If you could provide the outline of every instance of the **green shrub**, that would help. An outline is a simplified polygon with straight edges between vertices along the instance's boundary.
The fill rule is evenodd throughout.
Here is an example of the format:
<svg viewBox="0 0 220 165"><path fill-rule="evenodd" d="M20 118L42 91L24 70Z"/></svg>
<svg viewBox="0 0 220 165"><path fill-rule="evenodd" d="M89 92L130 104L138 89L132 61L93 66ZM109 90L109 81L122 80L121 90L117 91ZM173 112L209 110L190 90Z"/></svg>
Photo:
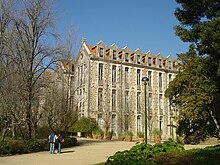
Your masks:
<svg viewBox="0 0 220 165"><path fill-rule="evenodd" d="M96 130L95 128L92 132L93 134L98 135L104 135L104 131L98 128Z"/></svg>
<svg viewBox="0 0 220 165"><path fill-rule="evenodd" d="M22 140L5 139L5 140L0 142L0 155L22 154L27 153L43 151L49 150L49 144L48 139L38 139L24 140L26 141ZM66 137L62 147L64 148L67 147L72 147L77 145L77 139L72 137Z"/></svg>
<svg viewBox="0 0 220 165"><path fill-rule="evenodd" d="M215 165L220 164L220 147L218 144L218 146L203 148L205 149L197 149L185 150L181 152L172 152L166 153L162 155L159 155L150 160L150 159L145 163L150 164L158 164L162 165L173 164L191 164L208 165L206 164Z"/></svg>
<svg viewBox="0 0 220 165"><path fill-rule="evenodd" d="M77 139L73 137L68 137L64 138L64 143L62 144L62 148L66 148L76 146L77 144Z"/></svg>
<svg viewBox="0 0 220 165"><path fill-rule="evenodd" d="M126 132L125 131L125 136L130 137L134 136L132 135L134 134L130 131Z"/></svg>
<svg viewBox="0 0 220 165"><path fill-rule="evenodd" d="M144 133L142 132L138 132L137 135L139 138L144 138Z"/></svg>
<svg viewBox="0 0 220 165"><path fill-rule="evenodd" d="M83 132L89 134L95 129L98 128L98 124L95 119L91 118L81 117L83 118L81 118L71 127L69 131L72 132Z"/></svg>
<svg viewBox="0 0 220 165"><path fill-rule="evenodd" d="M109 157L106 163L105 164L115 165L118 164L137 164L138 161L138 164L146 164L146 161L149 159L153 158L158 155L164 153L166 153L174 151L181 151L184 149L182 145L175 142L169 141L162 144L152 145L144 143L139 143L131 148L128 152L128 150L120 152L118 152L114 155Z"/></svg>

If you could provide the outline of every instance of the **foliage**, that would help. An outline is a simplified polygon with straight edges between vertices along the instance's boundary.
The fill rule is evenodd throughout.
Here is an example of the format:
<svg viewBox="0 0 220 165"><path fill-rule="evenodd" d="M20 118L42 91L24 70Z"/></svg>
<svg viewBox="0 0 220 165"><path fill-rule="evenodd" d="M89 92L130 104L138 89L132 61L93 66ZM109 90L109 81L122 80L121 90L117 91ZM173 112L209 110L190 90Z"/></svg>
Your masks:
<svg viewBox="0 0 220 165"><path fill-rule="evenodd" d="M139 138L144 138L144 133L142 132L138 132L137 135Z"/></svg>
<svg viewBox="0 0 220 165"><path fill-rule="evenodd" d="M104 131L102 129L98 128L97 128L93 130L92 129L92 133L96 135L104 135Z"/></svg>
<svg viewBox="0 0 220 165"><path fill-rule="evenodd" d="M108 132L104 134L107 136L112 136L113 134L113 132L112 131L108 131Z"/></svg>
<svg viewBox="0 0 220 165"><path fill-rule="evenodd" d="M169 141L168 142L164 142L163 144L150 145L145 143L140 143L134 146L129 150L122 151L120 152L116 152L115 155L109 157L106 162L105 164L117 165L118 164L146 164L146 161L149 159L154 157L159 154L164 153L176 151L181 151L184 149L182 145L175 142Z"/></svg>
<svg viewBox="0 0 220 165"><path fill-rule="evenodd" d="M197 144L204 140L208 137L212 136L215 132L215 124L211 121L206 120L204 123L204 120L195 120L191 121L188 119L181 117L178 122L179 127L177 129L177 134L178 134L184 137L184 139L183 139L185 144Z"/></svg>
<svg viewBox="0 0 220 165"><path fill-rule="evenodd" d="M219 124L220 112L219 114L220 94L219 92L220 88L220 61L219 57L220 41L220 19L219 15L220 11L220 5L219 1L215 0L196 1L196 0L189 1L185 0L177 0L175 1L181 5L176 9L175 14L176 18L180 21L180 25L175 27L176 33L184 42L190 42L191 44L187 53L179 54L178 59L180 62L179 66L180 72L171 83L170 83L165 95L169 98L171 104L177 106L180 110L179 118L184 124L194 125L189 130L187 125L183 125L178 128L178 132L187 137L200 132L201 134L219 136L219 131L220 129ZM206 137L200 135L202 141Z"/></svg>
<svg viewBox="0 0 220 165"><path fill-rule="evenodd" d="M154 128L153 131L153 135L156 136L161 136L162 134L162 130L158 129L159 128Z"/></svg>
<svg viewBox="0 0 220 165"><path fill-rule="evenodd" d="M16 140L9 138L8 138L4 140L6 141L1 141L0 144L0 155L8 155L29 153L34 152L45 151L49 150L49 148L48 139L40 139L22 140ZM65 142L64 142L62 147L71 147L77 145L77 140L76 138L68 137L66 139L65 137Z"/></svg>
<svg viewBox="0 0 220 165"><path fill-rule="evenodd" d="M81 118L72 126L73 127L68 130L71 132L79 132L92 133L93 130L99 127L98 126L98 125L95 119L91 118L81 117L83 118Z"/></svg>
<svg viewBox="0 0 220 165"><path fill-rule="evenodd" d="M132 137L133 135L134 134L130 131L126 131L128 132L125 132L125 136L128 137Z"/></svg>
<svg viewBox="0 0 220 165"><path fill-rule="evenodd" d="M151 162L147 162L147 163L164 165L171 164L196 164L203 165L210 164L214 165L216 164L220 164L220 146L218 145L219 146L207 147L203 149L199 149L185 150L181 152L175 152L167 153L160 155L156 156Z"/></svg>

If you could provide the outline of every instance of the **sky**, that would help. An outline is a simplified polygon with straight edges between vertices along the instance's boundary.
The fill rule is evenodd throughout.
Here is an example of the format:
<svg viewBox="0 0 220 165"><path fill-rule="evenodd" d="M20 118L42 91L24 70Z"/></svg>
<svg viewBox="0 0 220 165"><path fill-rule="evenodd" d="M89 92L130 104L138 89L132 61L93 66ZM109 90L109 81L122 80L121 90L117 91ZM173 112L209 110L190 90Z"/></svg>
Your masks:
<svg viewBox="0 0 220 165"><path fill-rule="evenodd" d="M114 43L116 44L118 48L122 48L128 46L131 51L135 51L138 47L143 53L150 51L155 55L159 53L164 57L168 55L175 59L177 58L176 54L186 52L189 44L181 41L179 37L175 35L174 26L179 24L173 13L178 6L175 0L56 0L55 4L57 19L57 29L60 34L65 33L71 24L74 28L78 37L78 42L81 42L82 37L86 39L88 45L94 45L101 40L104 42L107 47Z"/></svg>

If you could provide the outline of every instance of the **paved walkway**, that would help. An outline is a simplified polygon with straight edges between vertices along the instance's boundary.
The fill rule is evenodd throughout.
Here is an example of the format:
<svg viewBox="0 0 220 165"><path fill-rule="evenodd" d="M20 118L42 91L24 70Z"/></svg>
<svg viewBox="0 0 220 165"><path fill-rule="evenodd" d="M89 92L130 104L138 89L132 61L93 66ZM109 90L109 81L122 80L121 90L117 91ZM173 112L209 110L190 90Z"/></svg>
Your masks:
<svg viewBox="0 0 220 165"><path fill-rule="evenodd" d="M114 141L95 140L91 139L87 139L79 138L78 141L80 145L72 148L67 148L62 150L63 154L54 154L52 155L48 153L50 152L40 152L36 153L19 155L4 157L0 157L0 165L91 165L103 162L105 162L109 156L114 155L115 152L130 149L136 142ZM185 147L186 149L197 148L203 148L207 146L208 145L186 145Z"/></svg>

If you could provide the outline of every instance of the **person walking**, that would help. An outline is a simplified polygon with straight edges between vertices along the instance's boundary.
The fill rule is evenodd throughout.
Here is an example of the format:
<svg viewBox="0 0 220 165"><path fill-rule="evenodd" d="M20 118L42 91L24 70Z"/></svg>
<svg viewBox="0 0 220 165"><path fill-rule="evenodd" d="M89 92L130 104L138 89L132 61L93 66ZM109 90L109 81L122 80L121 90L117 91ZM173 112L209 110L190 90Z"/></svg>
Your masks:
<svg viewBox="0 0 220 165"><path fill-rule="evenodd" d="M61 148L63 141L64 143L64 138L59 134L58 135L58 151L59 155L61 152Z"/></svg>
<svg viewBox="0 0 220 165"><path fill-rule="evenodd" d="M57 136L53 133L52 132L49 136L50 152L50 154L54 154L55 153L54 150L55 145L55 141L57 138Z"/></svg>

